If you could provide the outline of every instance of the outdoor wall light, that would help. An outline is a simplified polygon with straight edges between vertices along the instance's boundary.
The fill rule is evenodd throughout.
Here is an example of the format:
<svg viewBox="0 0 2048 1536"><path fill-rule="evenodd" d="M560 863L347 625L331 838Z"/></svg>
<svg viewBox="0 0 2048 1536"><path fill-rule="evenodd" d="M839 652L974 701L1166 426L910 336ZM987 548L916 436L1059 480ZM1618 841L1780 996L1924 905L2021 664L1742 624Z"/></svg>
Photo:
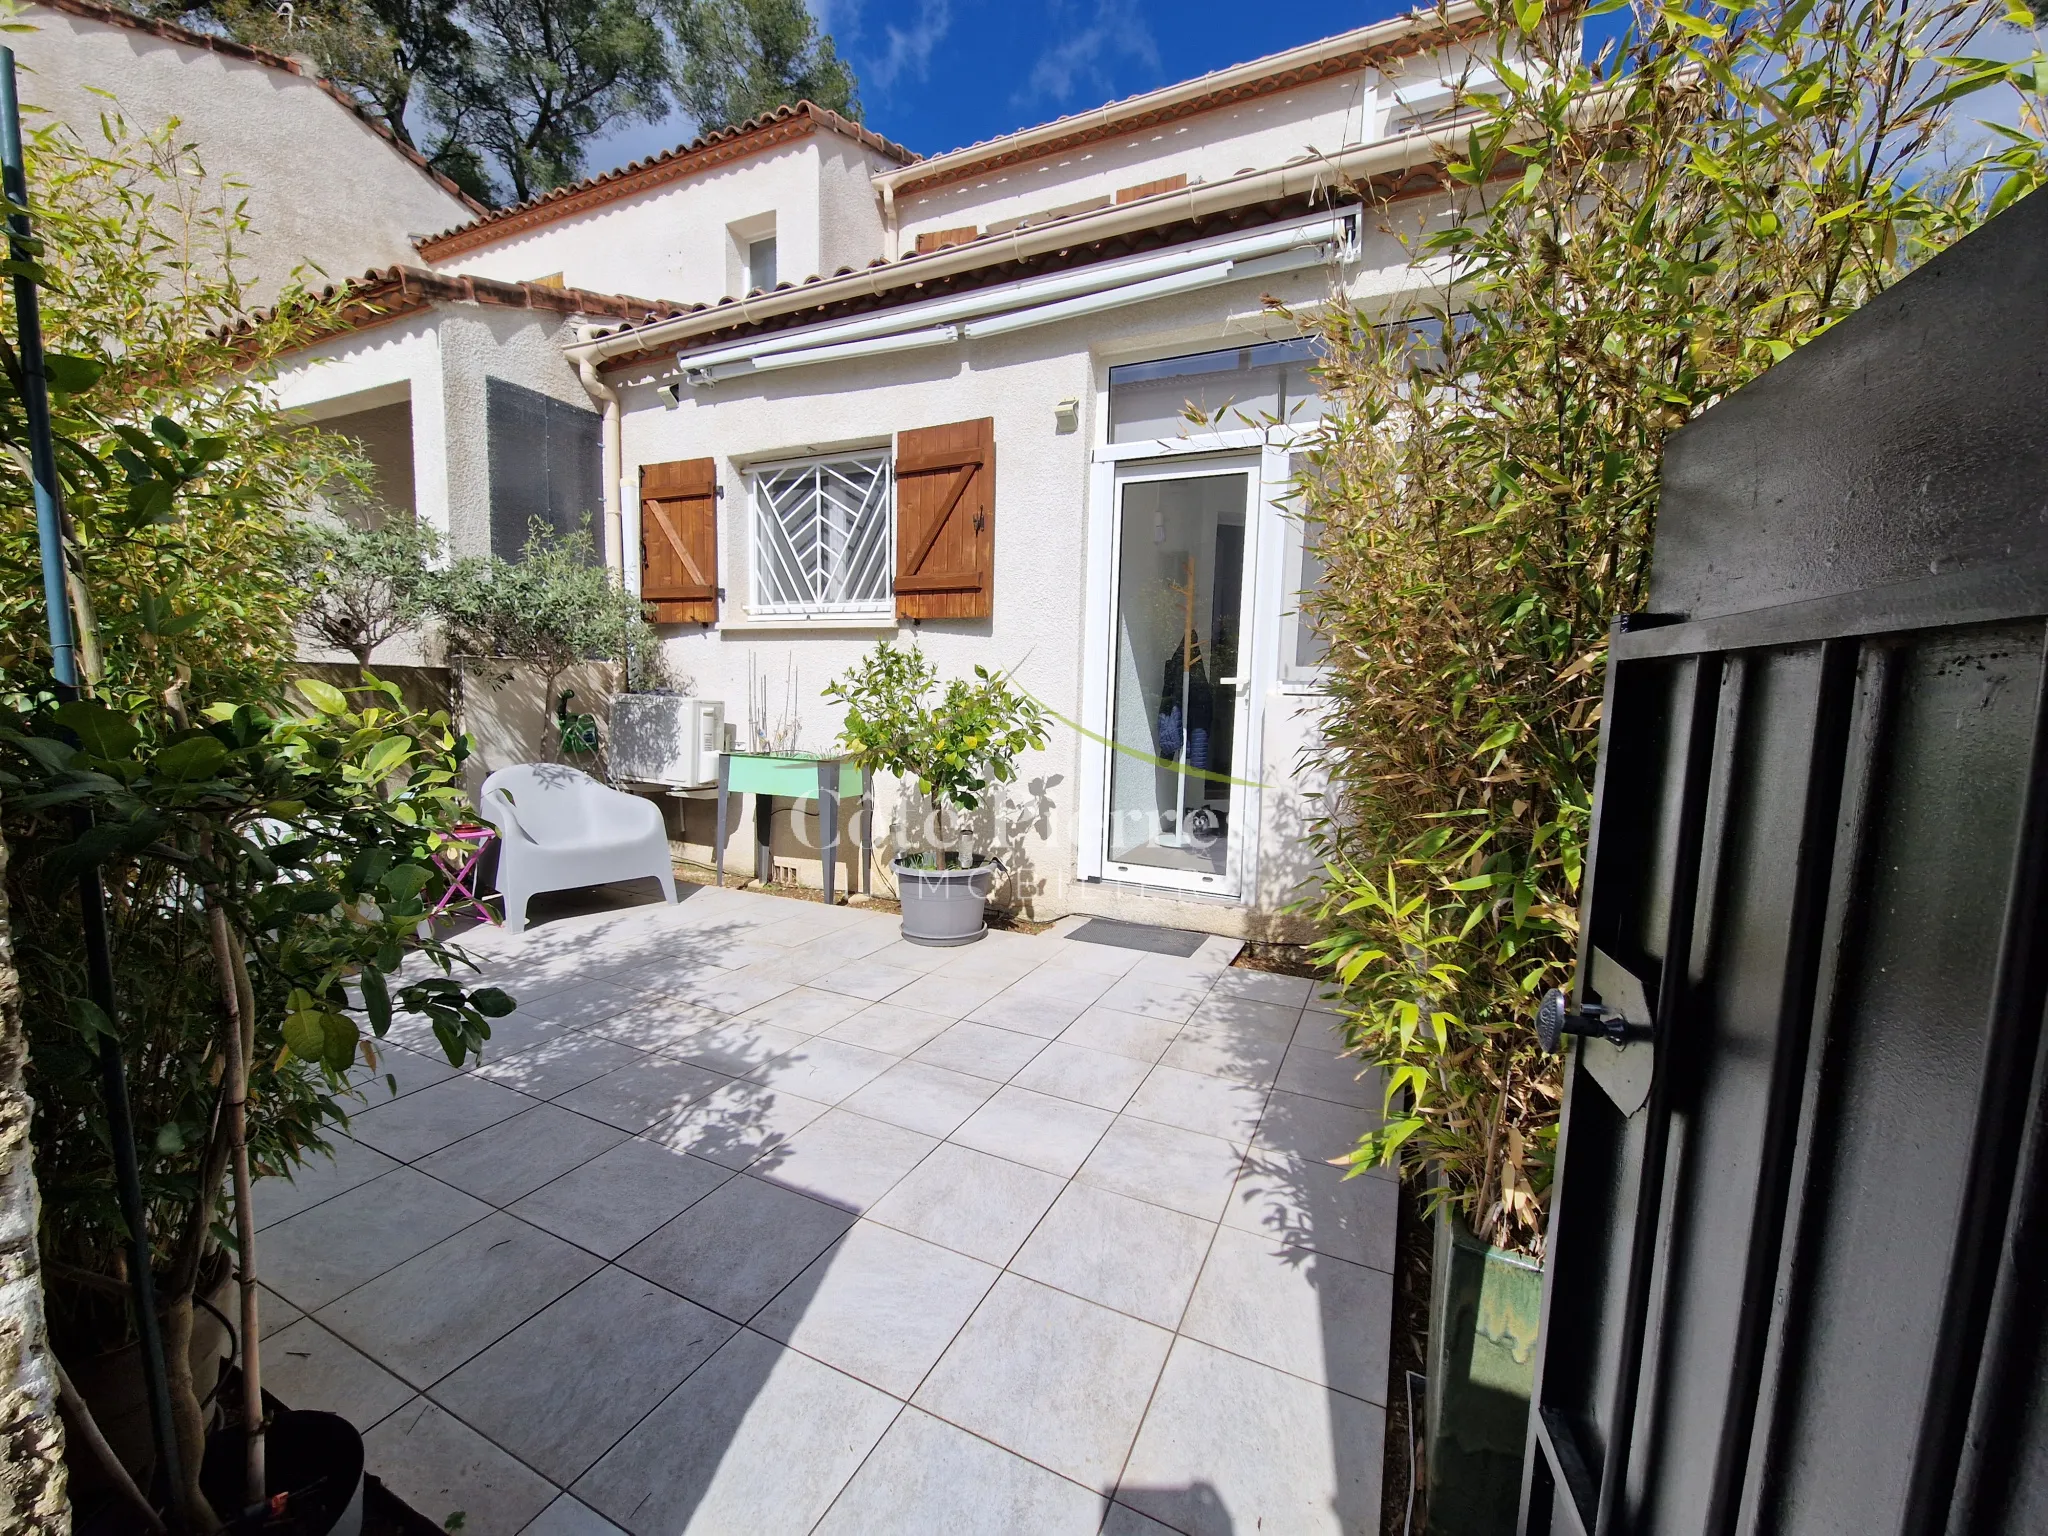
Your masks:
<svg viewBox="0 0 2048 1536"><path fill-rule="evenodd" d="M1070 434L1078 430L1080 401L1074 397L1056 402L1054 412L1056 432L1062 435Z"/></svg>

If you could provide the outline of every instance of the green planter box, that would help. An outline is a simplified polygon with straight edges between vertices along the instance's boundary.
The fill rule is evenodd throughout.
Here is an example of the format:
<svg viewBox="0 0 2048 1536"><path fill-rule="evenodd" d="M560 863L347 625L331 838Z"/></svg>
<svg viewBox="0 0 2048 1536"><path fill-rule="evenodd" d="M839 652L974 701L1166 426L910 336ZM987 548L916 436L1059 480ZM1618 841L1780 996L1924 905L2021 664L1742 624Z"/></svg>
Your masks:
<svg viewBox="0 0 2048 1536"><path fill-rule="evenodd" d="M1542 1272L1535 1260L1487 1244L1470 1233L1461 1219L1439 1212L1436 1223L1432 1279L1428 1373L1428 1438L1429 1530L1432 1536L1495 1536L1515 1529L1541 1307Z"/></svg>
<svg viewBox="0 0 2048 1536"><path fill-rule="evenodd" d="M816 799L820 789L820 764L822 759L795 755L726 753L729 766L728 788L731 793L752 793L796 799ZM858 765L847 759L839 759L839 792L844 799L858 799L862 792L862 772Z"/></svg>

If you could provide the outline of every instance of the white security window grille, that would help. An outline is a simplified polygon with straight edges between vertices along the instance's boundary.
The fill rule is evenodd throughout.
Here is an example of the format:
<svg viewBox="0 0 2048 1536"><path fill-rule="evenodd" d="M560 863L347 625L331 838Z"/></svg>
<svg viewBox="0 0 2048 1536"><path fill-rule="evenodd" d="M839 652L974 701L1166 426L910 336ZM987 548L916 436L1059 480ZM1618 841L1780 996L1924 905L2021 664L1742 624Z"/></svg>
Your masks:
<svg viewBox="0 0 2048 1536"><path fill-rule="evenodd" d="M759 468L751 476L754 512L753 607L756 612L779 615L887 614L893 612L894 549L890 462L886 453Z"/></svg>

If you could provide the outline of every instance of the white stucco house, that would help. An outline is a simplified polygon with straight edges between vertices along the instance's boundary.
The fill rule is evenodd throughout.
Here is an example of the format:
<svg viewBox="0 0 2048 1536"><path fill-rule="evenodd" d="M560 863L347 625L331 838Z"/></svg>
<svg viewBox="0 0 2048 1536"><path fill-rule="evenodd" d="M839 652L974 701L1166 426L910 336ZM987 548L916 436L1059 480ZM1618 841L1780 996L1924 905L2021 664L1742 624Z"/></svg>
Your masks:
<svg viewBox="0 0 2048 1536"><path fill-rule="evenodd" d="M772 738L830 750L840 721L819 690L883 637L915 641L948 674L982 664L1009 670L1060 722L978 835L1013 871L999 895L1039 918L1084 912L1250 936L1280 935L1314 865L1304 838L1322 788L1302 764L1318 730L1320 647L1298 611L1317 564L1289 498L1297 448L1320 414L1312 351L1294 318L1331 303L1374 306L1429 280L1405 243L1451 206L1441 144L1459 82L1484 77L1482 19L1468 6L1399 18L929 159L806 103L505 210L454 217L357 281L345 326L287 362L276 387L293 407L357 434L455 548L516 555L528 518L598 522L606 556L652 606L673 671L724 708L743 748ZM695 857L710 858L711 805L672 799L673 830ZM815 825L800 812L778 831L778 858L818 870ZM747 869L748 818L734 818L732 862Z"/></svg>

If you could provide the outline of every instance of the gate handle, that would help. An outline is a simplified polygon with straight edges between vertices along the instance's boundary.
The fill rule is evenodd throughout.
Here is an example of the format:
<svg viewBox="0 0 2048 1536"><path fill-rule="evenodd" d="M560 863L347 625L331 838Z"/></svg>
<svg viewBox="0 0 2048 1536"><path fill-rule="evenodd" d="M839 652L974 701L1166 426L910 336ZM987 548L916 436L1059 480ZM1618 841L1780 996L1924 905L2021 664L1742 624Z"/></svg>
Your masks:
<svg viewBox="0 0 2048 1536"><path fill-rule="evenodd" d="M1553 988L1545 993L1537 1010L1536 1027L1541 1050L1554 1055L1561 1047L1563 1035L1601 1036L1620 1049L1632 1039L1646 1039L1651 1036L1648 1027L1631 1024L1618 1012L1597 1004L1582 1004L1575 1013L1566 992Z"/></svg>

